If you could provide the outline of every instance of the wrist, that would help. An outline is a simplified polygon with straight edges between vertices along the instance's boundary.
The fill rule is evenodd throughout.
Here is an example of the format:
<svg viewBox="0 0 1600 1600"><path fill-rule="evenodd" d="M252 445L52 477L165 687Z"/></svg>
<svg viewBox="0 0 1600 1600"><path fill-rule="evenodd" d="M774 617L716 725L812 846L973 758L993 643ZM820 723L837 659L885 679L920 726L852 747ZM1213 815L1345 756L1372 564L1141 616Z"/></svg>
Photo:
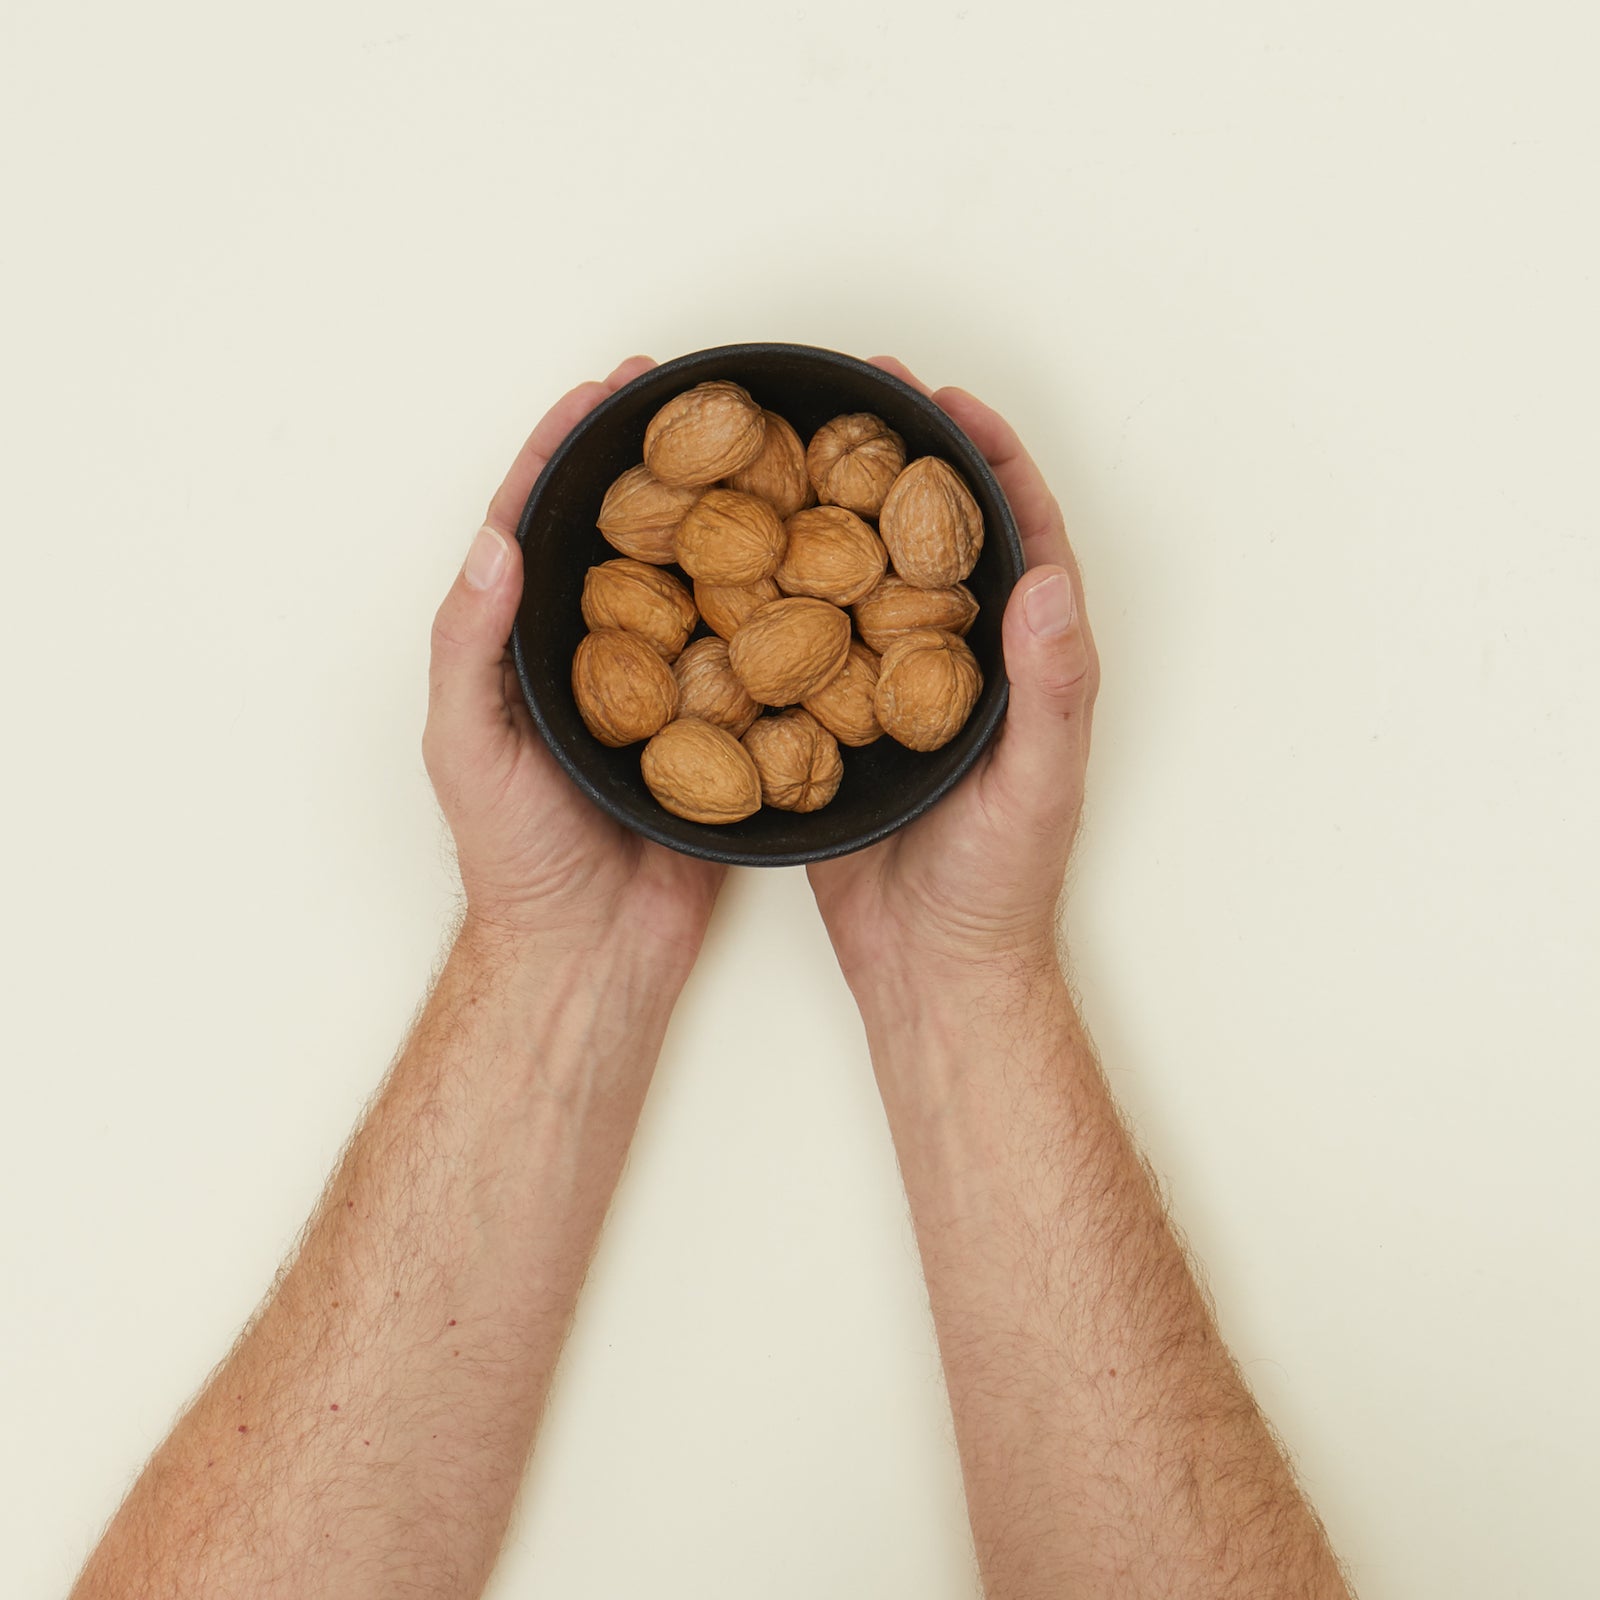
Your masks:
<svg viewBox="0 0 1600 1600"><path fill-rule="evenodd" d="M971 1085L989 1069L1003 1067L1014 1045L1034 1040L1080 1034L1081 1026L1056 950L1047 943L962 961L882 962L869 977L853 976L851 984L863 1017L876 1076L887 1105L903 1099L945 1101L959 1084Z"/></svg>
<svg viewBox="0 0 1600 1600"><path fill-rule="evenodd" d="M637 1061L650 1067L691 964L630 929L614 928L604 937L578 939L556 931L529 932L486 921L469 912L457 931L438 990L442 998L463 998L474 1019L523 1049L532 1047L546 1060L568 1057L621 1064Z"/></svg>

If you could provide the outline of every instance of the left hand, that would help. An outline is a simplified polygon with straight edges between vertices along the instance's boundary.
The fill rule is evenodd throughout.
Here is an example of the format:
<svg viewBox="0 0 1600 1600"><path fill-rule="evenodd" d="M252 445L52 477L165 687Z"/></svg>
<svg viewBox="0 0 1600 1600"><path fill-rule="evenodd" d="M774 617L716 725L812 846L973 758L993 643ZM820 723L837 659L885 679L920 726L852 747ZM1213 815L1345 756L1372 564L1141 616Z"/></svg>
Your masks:
<svg viewBox="0 0 1600 1600"><path fill-rule="evenodd" d="M536 427L491 501L485 522L433 623L428 717L422 743L425 763L456 845L469 924L557 942L562 949L594 949L625 933L641 935L667 963L686 971L702 939L724 869L643 840L592 805L556 763L529 715L507 647L523 588L521 554L514 531L528 494L551 454L575 424L602 400L656 363L637 356L622 364L605 381L582 384L559 401Z"/></svg>

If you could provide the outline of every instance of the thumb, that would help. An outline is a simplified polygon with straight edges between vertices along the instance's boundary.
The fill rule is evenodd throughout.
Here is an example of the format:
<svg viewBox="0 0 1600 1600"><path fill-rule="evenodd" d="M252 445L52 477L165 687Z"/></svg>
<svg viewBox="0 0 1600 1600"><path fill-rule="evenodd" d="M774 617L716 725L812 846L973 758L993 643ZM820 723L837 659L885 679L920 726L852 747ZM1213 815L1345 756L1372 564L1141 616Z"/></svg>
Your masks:
<svg viewBox="0 0 1600 1600"><path fill-rule="evenodd" d="M1006 722L993 759L992 779L1020 822L1047 828L1070 825L1081 804L1095 676L1094 657L1072 575L1062 566L1046 565L1031 569L1016 586L1007 605L1002 627L1005 664L1011 687Z"/></svg>
<svg viewBox="0 0 1600 1600"><path fill-rule="evenodd" d="M449 757L470 759L488 741L504 734L506 727L503 657L522 591L521 553L514 539L489 524L477 531L462 567L438 611L432 629L427 740L430 751Z"/></svg>

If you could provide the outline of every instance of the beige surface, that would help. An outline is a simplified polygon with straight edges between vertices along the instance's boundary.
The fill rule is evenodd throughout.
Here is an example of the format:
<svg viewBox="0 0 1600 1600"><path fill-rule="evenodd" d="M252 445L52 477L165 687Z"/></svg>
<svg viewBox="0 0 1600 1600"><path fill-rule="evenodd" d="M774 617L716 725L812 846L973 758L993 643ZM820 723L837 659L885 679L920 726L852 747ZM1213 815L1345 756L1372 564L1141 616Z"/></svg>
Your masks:
<svg viewBox="0 0 1600 1600"><path fill-rule="evenodd" d="M59 1593L134 1469L256 1301L405 1025L451 902L446 853L417 755L427 622L494 482L533 418L563 388L641 347L662 356L746 336L897 352L936 381L961 381L1014 416L1068 503L1106 666L1091 814L1073 911L1082 990L1106 1059L1211 1273L1225 1326L1370 1600L1592 1594L1596 1316L1597 601L1593 29L1581 5L879 5L624 7L10 4L0 24L5 233L3 683L3 1272L0 1592ZM972 1596L949 1425L900 1192L855 1018L798 874L735 881L672 1036L494 1595Z"/></svg>

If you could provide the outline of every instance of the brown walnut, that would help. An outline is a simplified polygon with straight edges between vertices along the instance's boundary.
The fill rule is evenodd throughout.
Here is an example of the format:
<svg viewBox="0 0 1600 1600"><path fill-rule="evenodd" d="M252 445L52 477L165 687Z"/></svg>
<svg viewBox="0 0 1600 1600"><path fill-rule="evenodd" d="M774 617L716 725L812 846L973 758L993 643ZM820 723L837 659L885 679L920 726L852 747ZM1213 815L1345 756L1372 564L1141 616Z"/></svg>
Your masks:
<svg viewBox="0 0 1600 1600"><path fill-rule="evenodd" d="M617 558L590 568L586 575L580 605L585 623L593 630L619 628L643 636L669 664L681 653L698 618L692 599L681 582L662 568L626 558Z"/></svg>
<svg viewBox="0 0 1600 1600"><path fill-rule="evenodd" d="M803 597L779 599L755 611L729 641L730 667L756 702L770 706L795 705L830 681L845 664L850 641L849 615L826 601Z"/></svg>
<svg viewBox="0 0 1600 1600"><path fill-rule="evenodd" d="M907 461L903 440L879 418L867 412L839 416L827 423L813 436L806 454L807 473L821 503L839 505L864 517L877 517L888 491Z"/></svg>
<svg viewBox="0 0 1600 1600"><path fill-rule="evenodd" d="M934 628L964 636L973 624L979 609L975 595L963 584L937 589L920 589L891 572L852 608L859 636L880 655L894 639L920 628Z"/></svg>
<svg viewBox="0 0 1600 1600"><path fill-rule="evenodd" d="M892 642L881 660L874 702L875 717L890 736L913 750L932 751L949 742L966 722L982 688L982 674L968 646L953 634L930 629L914 631Z"/></svg>
<svg viewBox="0 0 1600 1600"><path fill-rule="evenodd" d="M641 770L647 787L665 809L686 820L711 824L724 824L742 820L760 809L761 795L759 776L751 756L729 731L697 718L681 718L668 724L650 740L641 755Z"/></svg>
<svg viewBox="0 0 1600 1600"><path fill-rule="evenodd" d="M673 668L679 689L678 714L682 717L696 717L726 729L739 739L761 714L761 708L748 694L729 666L727 642L717 636L695 640L678 658Z"/></svg>
<svg viewBox="0 0 1600 1600"><path fill-rule="evenodd" d="M621 474L606 491L596 522L603 537L626 557L656 565L667 565L675 560L675 535L684 515L699 496L699 489L674 487L657 481L646 466L638 465Z"/></svg>
<svg viewBox="0 0 1600 1600"><path fill-rule="evenodd" d="M638 634L606 628L583 637L573 659L572 688L579 713L591 733L604 745L618 747L654 736L676 713L679 691L672 672L652 645Z"/></svg>
<svg viewBox="0 0 1600 1600"><path fill-rule="evenodd" d="M709 485L747 466L761 451L765 430L764 413L740 385L722 381L703 383L677 396L660 408L647 426L643 448L644 462L655 478L668 485L685 488Z"/></svg>
<svg viewBox="0 0 1600 1600"><path fill-rule="evenodd" d="M841 606L851 605L869 592L886 573L887 553L873 529L856 514L838 506L820 506L795 513L785 524L786 544L783 559L772 576L783 593L821 598Z"/></svg>
<svg viewBox="0 0 1600 1600"><path fill-rule="evenodd" d="M984 531L981 511L963 480L947 463L935 457L922 457L906 466L894 482L881 508L880 531L896 573L911 585L927 589L946 588L965 578L971 572L983 545Z"/></svg>
<svg viewBox="0 0 1600 1600"><path fill-rule="evenodd" d="M732 490L710 489L688 511L678 529L675 547L678 562L692 578L717 586L747 585L772 576L782 557L786 535L777 514L765 501Z"/></svg>
<svg viewBox="0 0 1600 1600"><path fill-rule="evenodd" d="M763 802L774 807L795 812L813 812L833 799L843 778L843 764L838 745L832 734L805 710L796 708L762 718L752 725L742 740L758 771Z"/></svg>
<svg viewBox="0 0 1600 1600"><path fill-rule="evenodd" d="M863 748L883 735L873 708L879 668L877 654L860 642L852 639L845 664L832 680L803 699L802 705L843 745Z"/></svg>

